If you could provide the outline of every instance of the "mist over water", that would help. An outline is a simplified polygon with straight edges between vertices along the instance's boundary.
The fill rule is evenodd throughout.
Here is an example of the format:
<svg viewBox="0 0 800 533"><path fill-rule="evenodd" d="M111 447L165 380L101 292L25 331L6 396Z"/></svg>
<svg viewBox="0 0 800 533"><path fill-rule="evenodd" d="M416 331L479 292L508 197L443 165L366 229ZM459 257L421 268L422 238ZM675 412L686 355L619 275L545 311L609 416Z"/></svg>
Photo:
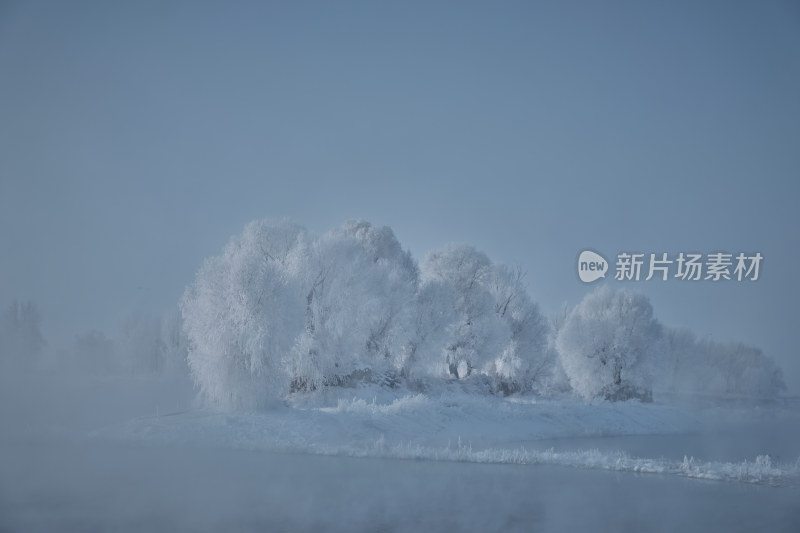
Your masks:
<svg viewBox="0 0 800 533"><path fill-rule="evenodd" d="M794 531L800 522L798 483L780 487L687 479L672 476L601 471L542 465L515 465L324 456L217 448L200 442L188 445L155 445L87 437L94 430L142 418L167 427L178 413L194 408L192 385L179 379L72 377L4 374L0 384L0 530L19 531L260 531L279 530L302 531L502 531L627 530L652 531ZM800 455L797 420L779 414L737 425L733 417L690 434L552 439L522 443L531 448L621 450L638 457L677 457L684 452L706 460L738 461L761 453Z"/></svg>
<svg viewBox="0 0 800 533"><path fill-rule="evenodd" d="M797 348L800 106L800 7L793 1L727 2L82 2L0 0L0 533L23 531L800 531L800 359ZM730 280L679 279L684 253L706 260L731 254ZM620 255L670 259L667 276L616 277ZM735 280L737 255L761 258L758 279Z"/></svg>
<svg viewBox="0 0 800 533"><path fill-rule="evenodd" d="M123 531L275 531L555 531L578 530L607 531L633 530L644 531L795 531L800 518L796 503L800 494L798 487L778 488L686 480L677 478L539 466L494 465L257 453L240 451L69 445L29 449L12 464L2 461L2 525L12 530L43 531L56 529L62 531L112 530Z"/></svg>

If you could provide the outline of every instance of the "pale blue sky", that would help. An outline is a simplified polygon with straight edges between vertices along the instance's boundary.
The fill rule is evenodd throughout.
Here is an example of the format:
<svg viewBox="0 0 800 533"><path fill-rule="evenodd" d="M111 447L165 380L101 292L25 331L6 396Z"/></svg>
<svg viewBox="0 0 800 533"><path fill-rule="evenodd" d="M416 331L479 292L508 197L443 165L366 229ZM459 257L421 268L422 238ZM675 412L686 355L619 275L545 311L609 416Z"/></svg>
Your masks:
<svg viewBox="0 0 800 533"><path fill-rule="evenodd" d="M592 288L578 281L574 264L578 252L587 246L611 256L626 249L647 252L761 252L765 257L760 281L753 283L638 282L624 285L648 295L663 323L689 326L702 336L753 343L780 361L795 392L800 391L800 358L796 339L800 254L800 4L792 2L18 2L0 2L0 301L31 298L44 310L46 336L57 344L93 327L113 335L121 319L134 308L160 312L174 304L204 258L215 253L251 219L287 216L319 232L355 217L390 226L416 257L452 241L472 243L496 260L524 266L532 294L547 312L577 301Z"/></svg>

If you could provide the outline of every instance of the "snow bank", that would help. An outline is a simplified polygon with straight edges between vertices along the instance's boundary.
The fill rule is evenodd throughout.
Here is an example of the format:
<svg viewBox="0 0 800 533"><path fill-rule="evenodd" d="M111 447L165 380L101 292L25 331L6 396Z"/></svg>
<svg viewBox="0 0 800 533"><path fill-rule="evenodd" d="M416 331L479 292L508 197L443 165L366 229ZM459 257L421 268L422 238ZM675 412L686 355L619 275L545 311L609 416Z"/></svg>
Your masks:
<svg viewBox="0 0 800 533"><path fill-rule="evenodd" d="M260 413L227 413L199 410L142 418L96 431L91 435L95 438L134 441L151 444L362 457L564 466L641 473L665 474L700 479L784 485L800 473L800 462L781 464L765 454L740 462L700 460L688 456L682 460L633 456L623 451L596 448L559 450L550 439L565 439L566 446L573 437L599 437L681 434L698 431L704 422L685 410L672 406L634 402L607 402L585 403L573 400L548 400L529 397L507 398L476 396L454 390L440 390L439 395L413 394L396 397L381 387L339 390L340 397L327 396L324 405L280 408Z"/></svg>
<svg viewBox="0 0 800 533"><path fill-rule="evenodd" d="M482 463L537 465L549 465L639 473L667 474L690 478L720 481L732 481L780 486L792 483L800 473L800 459L793 464L775 465L769 455L757 456L753 462L744 461L740 463L722 462L702 462L686 456L682 462L659 459L630 457L624 452L602 452L597 449L559 452L552 448L545 450L527 449L523 447L512 449L488 449L476 450L470 445L464 445L460 439L456 447L435 448L407 445L388 446L384 439L379 439L372 449L359 450L351 448L329 450L328 454L364 457L388 457L400 459L441 460Z"/></svg>

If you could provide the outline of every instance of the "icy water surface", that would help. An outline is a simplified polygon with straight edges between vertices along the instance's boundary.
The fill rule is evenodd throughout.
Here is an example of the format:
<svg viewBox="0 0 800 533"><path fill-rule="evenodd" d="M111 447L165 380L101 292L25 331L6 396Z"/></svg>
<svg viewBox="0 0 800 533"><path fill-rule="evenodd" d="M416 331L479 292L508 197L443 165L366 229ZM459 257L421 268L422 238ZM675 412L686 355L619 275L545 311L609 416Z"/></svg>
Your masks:
<svg viewBox="0 0 800 533"><path fill-rule="evenodd" d="M677 461L689 456L702 461L717 461L737 463L749 461L760 455L768 455L775 463L789 463L799 460L800 456L800 419L787 418L779 420L745 421L736 424L730 421L685 434L612 436L606 437L577 437L520 441L520 445L535 448L552 448L561 451L596 449L602 452L623 451L633 457L663 458Z"/></svg>
<svg viewBox="0 0 800 533"><path fill-rule="evenodd" d="M693 480L661 475L641 475L559 467L351 458L255 452L91 444L30 442L4 445L0 459L0 531L534 531L799 531L800 525L800 489L796 486L783 487Z"/></svg>
<svg viewBox="0 0 800 533"><path fill-rule="evenodd" d="M86 438L88 431L152 413L190 408L191 391L178 384L154 384L146 382L12 382L0 380L0 526L0 532L45 532L306 531L637 531L800 531L800 490L794 477L787 486L691 479L674 475L647 474L543 465L493 464L251 452L206 444L173 446ZM800 431L792 416L739 422L731 417L699 433L679 435L568 438L507 443L531 449L623 451L634 457L681 459L685 453L702 460L739 462L768 452L776 461L795 461L800 453ZM202 441L204 425L191 435Z"/></svg>

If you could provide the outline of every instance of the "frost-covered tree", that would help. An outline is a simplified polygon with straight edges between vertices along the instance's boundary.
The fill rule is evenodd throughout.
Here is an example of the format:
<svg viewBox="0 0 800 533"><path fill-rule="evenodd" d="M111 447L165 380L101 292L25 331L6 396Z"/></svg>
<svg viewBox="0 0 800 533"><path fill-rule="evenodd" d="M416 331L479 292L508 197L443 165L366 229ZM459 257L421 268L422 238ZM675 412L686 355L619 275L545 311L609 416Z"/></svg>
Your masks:
<svg viewBox="0 0 800 533"><path fill-rule="evenodd" d="M185 292L180 305L189 342L188 362L192 376L205 400L224 408L254 408L267 405L288 387L289 379L284 363L305 325L306 296L302 290L308 237L304 229L287 221L256 221L246 225L242 234L232 237L220 255L206 260Z"/></svg>
<svg viewBox="0 0 800 533"><path fill-rule="evenodd" d="M717 386L710 391L755 397L775 397L786 388L783 380L782 371L771 358L765 356L760 349L737 342L715 342L707 340L698 342L698 352L702 355L703 359L708 361L719 379L713 383Z"/></svg>
<svg viewBox="0 0 800 533"><path fill-rule="evenodd" d="M698 391L704 386L708 386L715 378L708 361L703 359L698 350L698 340L692 331L685 328L664 328L664 355L655 375L654 388L665 391L674 392L681 392Z"/></svg>
<svg viewBox="0 0 800 533"><path fill-rule="evenodd" d="M446 328L448 337L440 352L445 368L450 375L462 379L474 373L490 373L496 359L500 358L511 336L509 324L500 319L495 307L495 300L488 288L492 284L493 266L487 255L467 245L450 245L441 250L429 253L421 266L425 283L440 285L443 291L449 292L453 303L452 316Z"/></svg>
<svg viewBox="0 0 800 533"><path fill-rule="evenodd" d="M787 389L783 379L783 373L773 359L763 354L760 349L737 342L719 342L706 339L700 340L690 331L683 329L667 329L665 335L665 365L664 372L657 380L658 389L668 392L709 394L717 396L732 394L760 398L773 398Z"/></svg>
<svg viewBox="0 0 800 533"><path fill-rule="evenodd" d="M29 369L33 367L45 344L41 331L41 316L35 305L31 302L23 303L13 300L3 314L0 324L0 362L8 367Z"/></svg>
<svg viewBox="0 0 800 533"><path fill-rule="evenodd" d="M559 310L550 314L547 321L548 325L546 340L546 354L544 359L547 363L548 370L543 380L537 384L537 391L545 395L555 394L560 395L571 392L571 386L567 375L564 369L562 361L559 355L556 343L559 334L565 323L570 311L568 306L565 302Z"/></svg>
<svg viewBox="0 0 800 533"><path fill-rule="evenodd" d="M489 289L494 299L495 313L500 320L508 325L510 332L510 338L499 358L495 360L494 371L502 390L507 393L525 390L532 387L542 388L553 370L553 360L547 352L547 322L540 312L538 307L531 299L523 282L524 274L519 267L511 268L504 265L494 265L492 272L492 279Z"/></svg>
<svg viewBox="0 0 800 533"><path fill-rule="evenodd" d="M746 358L747 363L739 381L740 388L739 393L761 398L774 398L787 390L782 370L772 358L764 355L760 349L739 344L743 349L744 353L740 355Z"/></svg>
<svg viewBox="0 0 800 533"><path fill-rule="evenodd" d="M401 373L410 352L413 304L418 282L417 268L408 252L403 251L390 228L376 228L363 221L347 222L342 228L329 232L314 241L307 251L308 257L303 284L306 297L306 327L295 344L291 359L294 390L306 390L329 384L342 384L351 381L355 374L382 375Z"/></svg>
<svg viewBox="0 0 800 533"><path fill-rule="evenodd" d="M379 272L378 284L373 287L372 299L379 303L377 311L367 333L367 353L370 358L383 358L389 360L393 367L400 368L404 365L408 352L411 339L410 325L413 319L413 305L419 282L419 270L410 253L404 250L389 227L375 227L364 221L348 221L341 230L343 237L355 239L372 260L373 264L369 269Z"/></svg>
<svg viewBox="0 0 800 533"><path fill-rule="evenodd" d="M164 318L161 325L161 345L163 349L164 374L172 376L185 375L189 372L187 359L188 353L189 341L183 327L183 319L179 309L176 309Z"/></svg>
<svg viewBox="0 0 800 533"><path fill-rule="evenodd" d="M622 290L614 292L607 287L601 287L588 295L571 311L558 335L556 343L565 370L575 391L589 401L599 397L612 400L633 398L651 399L652 367L662 348L662 327L653 317L652 307L646 297Z"/></svg>
<svg viewBox="0 0 800 533"><path fill-rule="evenodd" d="M92 330L77 337L70 351L66 354L70 360L66 362L66 366L70 369L93 375L107 375L119 372L120 368L119 362L115 354L115 344L102 333L96 330Z"/></svg>
<svg viewBox="0 0 800 533"><path fill-rule="evenodd" d="M223 407L259 407L291 391L311 391L323 386L347 384L360 377L400 373L410 351L414 299L418 280L416 265L388 228L376 228L364 222L351 222L318 238L310 235L303 229L288 222L259 221L248 224L241 235L233 237L220 256L206 260L181 302L185 330L189 339L188 366L204 397Z"/></svg>
<svg viewBox="0 0 800 533"><path fill-rule="evenodd" d="M427 354L426 362L434 375L445 373L461 379L474 374L483 374L494 379L496 388L505 393L514 392L531 388L532 384L543 379L550 368L546 355L546 324L538 309L527 294L521 270L493 264L485 254L465 245L451 245L427 255L423 264L423 283L418 298L418 314L432 325L418 324L416 338ZM436 350L438 344L438 358L429 352Z"/></svg>
<svg viewBox="0 0 800 533"><path fill-rule="evenodd" d="M428 280L421 283L417 292L414 307L415 311L412 326L413 333L409 347L407 359L404 365L404 372L415 378L449 375L451 371L446 354L443 358L443 351L450 341L451 333L451 326L457 321L455 292L450 286L437 281Z"/></svg>
<svg viewBox="0 0 800 533"><path fill-rule="evenodd" d="M161 322L160 318L141 312L134 312L124 320L116 341L116 352L122 367L126 373L156 375L164 372L165 364L164 354L165 350L161 335Z"/></svg>
<svg viewBox="0 0 800 533"><path fill-rule="evenodd" d="M736 342L719 342L706 339L700 340L690 331L685 329L665 329L665 345L664 364L656 380L659 390L677 393L695 393L715 395L726 395L731 394L763 398L775 397L786 389L781 370L770 357L763 354L759 349Z"/></svg>

